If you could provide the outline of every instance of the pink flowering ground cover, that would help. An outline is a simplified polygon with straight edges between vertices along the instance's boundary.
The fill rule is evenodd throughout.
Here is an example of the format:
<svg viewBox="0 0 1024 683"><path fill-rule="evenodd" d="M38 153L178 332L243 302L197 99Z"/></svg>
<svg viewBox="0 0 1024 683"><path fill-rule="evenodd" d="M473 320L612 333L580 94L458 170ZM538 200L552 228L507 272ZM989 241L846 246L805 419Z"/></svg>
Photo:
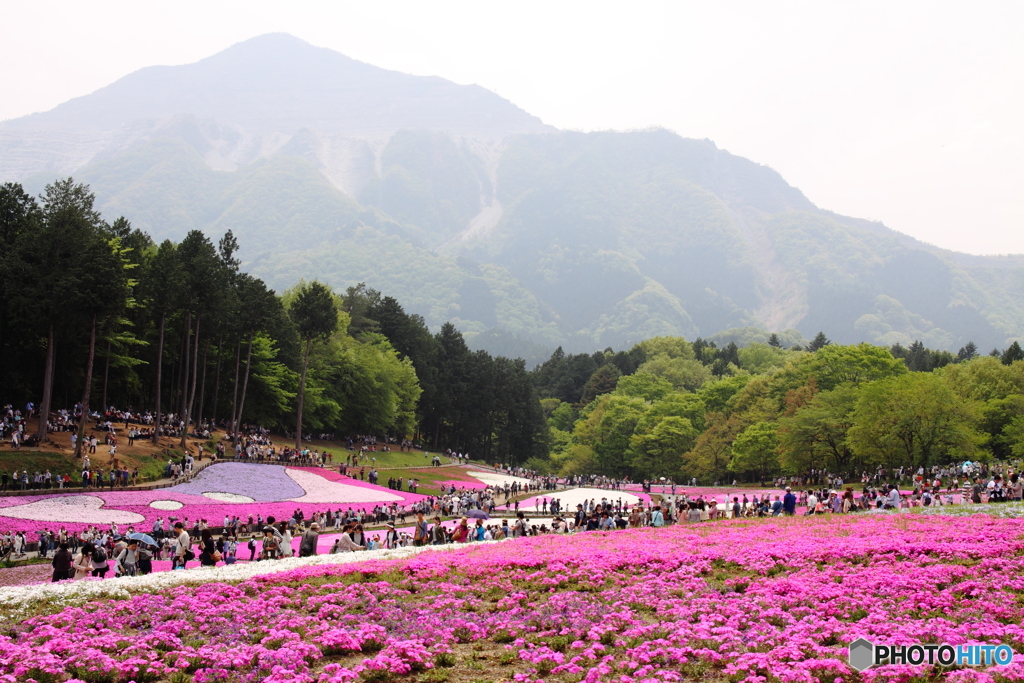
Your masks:
<svg viewBox="0 0 1024 683"><path fill-rule="evenodd" d="M296 509L301 509L308 518L313 512L339 509L368 510L379 504L395 503L405 505L424 499L424 495L396 491L342 476L336 470L306 467L284 467L227 462L208 467L191 483L165 489L143 491L102 489L73 494L55 494L19 497L0 497L0 530L35 532L41 529L56 529L62 526L74 533L94 524L106 528L113 522L123 529L133 524L137 530L149 531L157 518L162 518L166 530L168 518L189 519L205 518L213 525L219 525L225 516L252 517L273 515L279 519L288 519ZM202 495L207 492L236 494L248 496L260 490L263 500L243 503L227 502ZM172 510L156 507L165 500L181 506Z"/></svg>
<svg viewBox="0 0 1024 683"><path fill-rule="evenodd" d="M32 618L8 617L0 637L0 681L168 682L373 683L468 681L652 683L682 681L782 682L845 681L1024 681L1024 661L1004 667L939 669L924 665L888 665L858 673L846 663L846 645L859 637L896 643L1003 644L1024 651L1024 529L1019 521L981 517L849 516L732 521L700 525L534 537L446 552L427 552L402 560L295 569L231 584L213 582L69 607L41 603Z"/></svg>

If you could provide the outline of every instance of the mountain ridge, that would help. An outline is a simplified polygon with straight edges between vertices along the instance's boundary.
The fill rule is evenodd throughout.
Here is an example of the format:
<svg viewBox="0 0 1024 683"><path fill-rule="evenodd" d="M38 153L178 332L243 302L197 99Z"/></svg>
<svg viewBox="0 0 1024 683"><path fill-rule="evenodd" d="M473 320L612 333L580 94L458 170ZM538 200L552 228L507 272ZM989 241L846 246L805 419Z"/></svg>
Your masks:
<svg viewBox="0 0 1024 683"><path fill-rule="evenodd" d="M657 334L708 335L735 328L793 329L809 338L821 329L838 342L908 343L916 339L950 351L972 339L981 347L1003 346L1024 333L1024 256L983 257L951 252L868 221L821 209L773 169L722 150L709 140L688 139L663 129L582 133L556 130L496 95L478 87L384 70L287 36L273 35L245 41L192 65L141 69L108 87L44 113L0 124L0 180L22 180L31 191L67 173L91 184L105 213L123 214L158 238L179 238L196 227L214 235L231 228L242 242L242 257L273 286L287 286L296 276L321 277L339 288L362 282L395 296L434 327L450 319L480 343L516 348L561 346L574 351L625 345ZM140 101L137 109L113 107L118 97ZM361 106L331 110L341 99ZM233 92L222 87L228 76L236 82ZM174 98L184 87L192 98Z"/></svg>

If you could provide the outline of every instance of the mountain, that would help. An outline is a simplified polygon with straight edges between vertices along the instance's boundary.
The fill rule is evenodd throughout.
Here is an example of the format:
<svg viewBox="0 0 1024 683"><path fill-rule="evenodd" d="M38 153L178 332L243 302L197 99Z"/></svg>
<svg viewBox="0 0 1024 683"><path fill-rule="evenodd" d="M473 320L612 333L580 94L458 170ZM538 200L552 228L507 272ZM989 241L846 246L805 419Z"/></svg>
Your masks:
<svg viewBox="0 0 1024 683"><path fill-rule="evenodd" d="M145 68L93 93L46 112L0 123L0 180L20 180L33 192L62 174L90 183L106 216L124 215L157 238L179 238L195 227L217 236L230 228L239 237L247 266L278 289L315 276L341 288L361 281L395 297L434 326L452 319L476 346L539 358L559 344L572 351L622 346L657 334L707 336L730 329L788 331L786 338L810 337L822 329L836 342L910 343L955 350L971 339L981 348L1002 347L1024 335L1024 257L977 257L941 250L874 223L821 210L770 168L730 154L707 140L686 139L666 130L583 133L558 131L483 88L383 70L282 34L250 39L193 65Z"/></svg>

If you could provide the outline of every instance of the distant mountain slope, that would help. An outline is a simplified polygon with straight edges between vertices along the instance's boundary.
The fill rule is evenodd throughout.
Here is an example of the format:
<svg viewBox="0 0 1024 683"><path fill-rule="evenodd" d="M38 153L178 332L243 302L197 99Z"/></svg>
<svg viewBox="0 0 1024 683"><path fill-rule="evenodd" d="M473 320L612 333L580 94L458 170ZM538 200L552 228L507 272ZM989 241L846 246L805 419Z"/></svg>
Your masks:
<svg viewBox="0 0 1024 683"><path fill-rule="evenodd" d="M864 220L840 216L818 208L773 170L725 152L706 140L689 140L667 131L576 133L555 131L506 101L478 87L385 71L285 36L270 35L248 41L190 66L145 68L101 90L47 112L0 124L0 180L20 180L32 191L67 173L91 184L107 216L125 215L158 238L179 238L195 227L217 235L230 228L238 235L251 270L278 288L317 276L340 288L362 282L394 296L433 326L454 320L478 347L539 357L559 343L571 352L626 345L657 334L706 336L732 328L795 329L809 339L820 329L839 342L908 343L913 340L954 351L970 339L986 350L1024 335L1024 257L978 257L944 251Z"/></svg>
<svg viewBox="0 0 1024 683"><path fill-rule="evenodd" d="M443 130L464 134L497 135L545 130L541 121L478 85L459 85L438 77L415 76L378 68L324 48L315 47L286 34L269 34L246 41L193 64L178 66L154 66L141 69L89 95L71 100L51 110L4 123L4 129L69 131L85 129L108 130L139 121L188 114L254 130L293 133L303 128L360 137L386 136L403 128Z"/></svg>

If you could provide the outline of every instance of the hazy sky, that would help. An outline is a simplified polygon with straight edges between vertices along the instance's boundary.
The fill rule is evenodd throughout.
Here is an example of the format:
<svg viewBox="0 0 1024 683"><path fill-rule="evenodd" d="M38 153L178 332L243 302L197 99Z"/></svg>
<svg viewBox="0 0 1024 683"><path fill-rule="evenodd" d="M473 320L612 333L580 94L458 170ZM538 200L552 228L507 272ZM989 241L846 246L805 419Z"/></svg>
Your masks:
<svg viewBox="0 0 1024 683"><path fill-rule="evenodd" d="M711 138L720 147L774 168L822 208L885 222L888 226L941 246L974 253L1024 252L1024 2L579 2L287 2L63 2L0 0L0 120L45 110L147 65L190 63L255 35L281 31L382 67L483 85L558 128L583 130L667 127L686 137Z"/></svg>

